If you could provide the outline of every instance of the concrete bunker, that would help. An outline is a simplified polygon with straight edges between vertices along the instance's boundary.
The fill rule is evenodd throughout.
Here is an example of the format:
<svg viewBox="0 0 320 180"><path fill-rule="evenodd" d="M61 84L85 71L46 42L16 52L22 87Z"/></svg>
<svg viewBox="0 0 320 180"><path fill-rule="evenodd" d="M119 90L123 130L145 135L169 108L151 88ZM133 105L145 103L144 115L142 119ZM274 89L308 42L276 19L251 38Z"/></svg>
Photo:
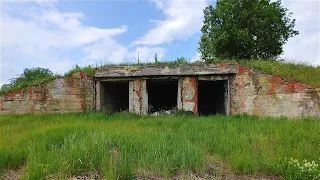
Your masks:
<svg viewBox="0 0 320 180"><path fill-rule="evenodd" d="M158 65L126 66L112 66L100 68L95 72L96 87L96 109L101 110L108 109L114 112L125 110L139 114L154 114L155 112L173 110L182 110L192 112L197 115L205 115L222 114L229 115L231 111L230 101L232 100L229 93L230 79L237 71L237 66L230 64L226 64L223 66L219 66L212 64L174 64L164 65L160 64Z"/></svg>
<svg viewBox="0 0 320 180"><path fill-rule="evenodd" d="M147 87L148 105L148 113L153 113L159 111L177 109L177 105L178 87L178 80L170 79L148 79L146 82Z"/></svg>
<svg viewBox="0 0 320 180"><path fill-rule="evenodd" d="M101 95L100 96L101 110L109 112L116 113L114 112L128 111L129 107L129 81L125 80L121 80L123 81L107 81L101 82L100 89L101 87L100 91Z"/></svg>
<svg viewBox="0 0 320 180"><path fill-rule="evenodd" d="M226 108L227 96L227 80L219 80L215 81L205 80L198 80L198 111L199 115L208 115L221 114L226 115L227 113L227 106Z"/></svg>
<svg viewBox="0 0 320 180"><path fill-rule="evenodd" d="M61 113L68 112L103 111L116 112L125 110L142 115L148 113L148 101L159 109L169 109L173 107L199 115L206 115L219 113L228 115L241 114L253 114L258 116L293 117L313 116L320 117L320 90L314 87L260 71L245 67L235 63L226 63L208 64L197 63L193 64L160 64L125 66L107 66L96 69L93 77L84 72L79 72L60 78L40 84L19 89L0 95L0 114L15 113ZM147 81L157 79L175 80L174 84L167 82L171 90L166 94L162 95L153 90L162 82L148 82L149 86L147 91ZM162 105L162 97L168 104ZM178 80L178 88L175 87Z"/></svg>

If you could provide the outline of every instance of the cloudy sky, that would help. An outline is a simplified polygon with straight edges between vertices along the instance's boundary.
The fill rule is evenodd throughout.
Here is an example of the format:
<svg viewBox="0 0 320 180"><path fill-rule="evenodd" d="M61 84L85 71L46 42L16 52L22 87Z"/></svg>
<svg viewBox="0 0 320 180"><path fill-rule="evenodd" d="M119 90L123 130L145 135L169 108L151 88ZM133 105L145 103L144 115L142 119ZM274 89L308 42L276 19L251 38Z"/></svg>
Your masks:
<svg viewBox="0 0 320 180"><path fill-rule="evenodd" d="M203 18L203 10L207 5L216 3L215 1L201 0L138 0L134 1L126 0L120 1L112 0L86 1L39 1L1 1L1 71L0 86L18 74L21 74L23 69L37 66L48 68L57 73L63 73L76 64L81 65L112 63L135 62L139 51L141 61L152 61L156 52L160 60L172 60L178 57L183 57L194 59L198 57L197 49ZM296 27L301 35L290 39L284 48L283 58L292 61L301 61L320 66L320 49L319 45L320 39L319 23L320 21L319 0L283 0L283 5L291 11L296 19Z"/></svg>

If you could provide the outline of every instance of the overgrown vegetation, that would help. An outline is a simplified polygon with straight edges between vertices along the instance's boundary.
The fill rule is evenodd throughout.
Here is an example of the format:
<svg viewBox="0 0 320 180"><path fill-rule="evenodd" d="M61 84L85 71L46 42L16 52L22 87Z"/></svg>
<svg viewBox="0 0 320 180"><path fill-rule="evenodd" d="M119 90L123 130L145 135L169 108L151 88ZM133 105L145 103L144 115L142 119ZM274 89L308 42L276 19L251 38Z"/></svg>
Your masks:
<svg viewBox="0 0 320 180"><path fill-rule="evenodd" d="M52 72L47 68L35 67L37 68L26 68L24 69L22 74L21 74L17 76L19 77L10 79L10 83L9 84L5 84L1 87L0 91L0 95L1 94L14 90L37 84L38 84L52 80L61 76L55 74Z"/></svg>
<svg viewBox="0 0 320 180"><path fill-rule="evenodd" d="M19 89L24 88L30 86L38 85L52 80L70 75L77 72L84 72L88 74L89 76L93 77L95 71L98 66L90 66L92 65L82 67L77 65L76 65L63 75L57 74L55 74L48 69L39 67L35 68L25 68L22 74L16 76L19 76L16 78L10 79L10 83L8 84L4 84L0 89L0 95L3 94Z"/></svg>
<svg viewBox="0 0 320 180"><path fill-rule="evenodd" d="M320 66L313 66L309 64L301 62L299 63L295 63L273 60L238 60L227 60L215 59L211 59L206 63L222 63L229 62L238 63L242 65L243 66L248 67L254 69L260 70L267 73L277 75L284 79L291 80L306 84L315 87L320 87Z"/></svg>
<svg viewBox="0 0 320 180"><path fill-rule="evenodd" d="M119 114L107 115L103 113L78 113L74 114L13 115L2 115L0 121L0 169L3 171L7 169L23 168L23 177L27 179L42 179L51 175L62 179L88 172L96 172L109 179L129 179L137 175L148 175L168 177L178 173L197 172L204 172L212 162L210 156L220 160L236 174L261 174L283 176L287 179L291 177L285 166L279 166L285 158L290 159L291 157L301 162L305 159L310 162L319 160L320 154L320 121L309 119L294 121L283 118L278 119L266 118L262 120L252 116L211 116L207 117L185 116L165 116L153 117L130 114Z"/></svg>
<svg viewBox="0 0 320 180"><path fill-rule="evenodd" d="M270 74L274 74L279 76L285 79L292 80L310 85L314 87L320 87L320 66L314 66L303 63L291 63L287 62L271 61L267 61L259 60L257 61L244 61L238 62L241 64L248 67L261 70Z"/></svg>
<svg viewBox="0 0 320 180"><path fill-rule="evenodd" d="M198 64L213 63L223 63L228 62L239 63L244 66L252 68L261 70L267 73L273 74L292 80L310 85L316 87L320 87L320 66L315 67L304 63L294 63L284 62L273 60L235 60L231 60L211 59L206 62L198 61L194 62L190 62L190 59L185 58L181 57L173 61L159 61L155 63L133 63L111 64L106 64L83 66L83 67L76 65L71 69L63 75L55 74L51 76L38 78L39 76L36 75L37 78L31 80L23 79L24 80L13 84L6 84L1 87L0 91L0 95L8 92L29 86L37 85L54 79L59 78L70 75L77 72L86 72L89 76L93 77L95 72L97 68L108 66L116 66L120 65L129 66L139 66L159 64L167 65L174 64L190 64L194 63ZM17 79L24 76L20 75Z"/></svg>

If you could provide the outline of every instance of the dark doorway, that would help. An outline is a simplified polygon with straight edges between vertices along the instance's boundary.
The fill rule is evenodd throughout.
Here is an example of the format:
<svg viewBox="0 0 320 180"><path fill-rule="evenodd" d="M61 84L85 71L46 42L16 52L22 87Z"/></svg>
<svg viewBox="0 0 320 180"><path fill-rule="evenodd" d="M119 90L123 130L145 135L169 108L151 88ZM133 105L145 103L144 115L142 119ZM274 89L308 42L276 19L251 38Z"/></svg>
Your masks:
<svg viewBox="0 0 320 180"><path fill-rule="evenodd" d="M159 111L175 109L177 106L177 100L178 84L178 80L147 80L147 84L148 102L148 113L153 113Z"/></svg>
<svg viewBox="0 0 320 180"><path fill-rule="evenodd" d="M226 114L225 100L226 96L226 90L227 82L226 80L212 81L204 81L200 80L199 82L198 80L198 109L199 115L203 115Z"/></svg>
<svg viewBox="0 0 320 180"><path fill-rule="evenodd" d="M127 111L129 108L129 81L110 81L106 82L102 82L101 85L101 89L100 93L101 103L102 110L113 113L116 112Z"/></svg>

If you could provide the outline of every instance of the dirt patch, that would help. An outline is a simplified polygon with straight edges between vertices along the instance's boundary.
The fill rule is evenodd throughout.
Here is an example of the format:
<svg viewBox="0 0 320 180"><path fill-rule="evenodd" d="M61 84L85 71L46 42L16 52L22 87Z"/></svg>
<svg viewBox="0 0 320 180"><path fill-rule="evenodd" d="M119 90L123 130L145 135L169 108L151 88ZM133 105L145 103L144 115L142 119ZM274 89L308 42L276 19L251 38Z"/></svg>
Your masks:
<svg viewBox="0 0 320 180"><path fill-rule="evenodd" d="M69 180L100 180L107 179L100 174L95 172L87 172L89 173L80 174L82 175L72 176L68 178L65 179ZM50 175L52 176L48 176L47 175L46 180L57 180L61 179L61 178L55 175Z"/></svg>
<svg viewBox="0 0 320 180"><path fill-rule="evenodd" d="M221 171L215 171L214 169L210 168L208 170L203 173L194 173L182 174L178 174L172 177L167 178L163 177L155 176L149 175L151 176L135 176L134 179L139 180L168 180L166 179L173 180L183 180L187 179L194 180L210 180L214 179L233 180L278 180L282 179L280 177L272 176L256 175L258 176L244 175L237 175L227 174ZM97 173L86 173L78 176L73 176L69 178L66 179L70 180L98 180L107 179L101 175ZM1 177L1 179L6 180L20 180L22 177L22 173L19 169L19 171L11 170L7 170ZM48 180L58 180L59 178L60 177L54 176L49 176L45 179Z"/></svg>
<svg viewBox="0 0 320 180"><path fill-rule="evenodd" d="M23 168L17 168L19 169L11 170L6 170L1 174L0 179L7 180L20 180L22 177L23 172Z"/></svg>
<svg viewBox="0 0 320 180"><path fill-rule="evenodd" d="M132 179L141 180L178 180L182 179L193 180L210 180L214 179L233 180L280 180L282 177L272 176L267 176L262 174L254 175L237 175L233 174L228 166L224 164L221 160L211 157L210 158L210 162L205 170L197 173L191 172L182 173L178 171L173 177L162 177L158 175L151 175L151 172L146 173L149 175L138 174ZM66 179L71 180L98 180L107 179L103 175L96 172L90 172L79 175L67 177ZM7 170L2 174L0 179L7 180L18 180L22 178L23 174L23 168L18 168L15 170ZM46 180L55 180L62 179L55 175L51 175L46 177Z"/></svg>
<svg viewBox="0 0 320 180"><path fill-rule="evenodd" d="M168 180L166 179L175 180L182 180L180 179L186 180L184 179L191 180L211 180L215 179L232 180L280 180L281 178L282 177L272 176L267 176L262 174L254 175L256 176L250 175L237 175L233 174L228 166L227 166L221 161L215 158L211 157L208 158L210 158L210 162L207 166L207 168L202 172L196 173L192 172L184 173L177 172L175 176L167 178L163 177L155 176L151 175L143 176L136 176L135 179L140 180Z"/></svg>

